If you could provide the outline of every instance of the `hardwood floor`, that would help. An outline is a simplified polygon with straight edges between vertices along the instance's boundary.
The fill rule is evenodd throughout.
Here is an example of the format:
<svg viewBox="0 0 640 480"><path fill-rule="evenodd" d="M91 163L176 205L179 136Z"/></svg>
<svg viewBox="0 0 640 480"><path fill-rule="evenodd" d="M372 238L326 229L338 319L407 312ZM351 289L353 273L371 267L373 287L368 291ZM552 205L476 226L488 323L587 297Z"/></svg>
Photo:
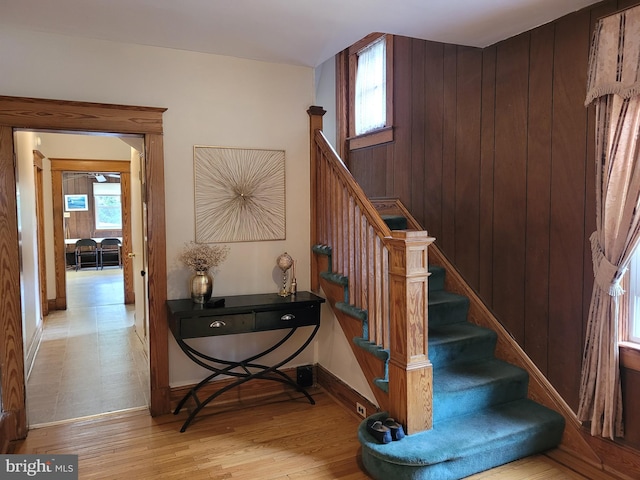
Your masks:
<svg viewBox="0 0 640 480"><path fill-rule="evenodd" d="M27 439L13 444L11 453L24 454L58 453L79 455L79 479L88 479L219 479L247 480L322 479L357 480L370 478L361 466L357 430L360 419L353 413L347 411L322 389L312 388L317 405L310 405L305 398L293 393L273 397L267 403L246 402L241 405L208 407L198 416L183 434L179 430L188 413L152 418L146 411L122 412L38 428L30 431ZM475 480L585 479L541 455L521 460L468 478Z"/></svg>
<svg viewBox="0 0 640 480"><path fill-rule="evenodd" d="M149 383L148 362L142 344L134 328L134 305L124 305L124 284L122 270L117 268L107 268L98 271L91 269L67 272L67 310L52 311L45 319L41 342L27 381L27 402L28 422L31 427L41 424L126 409L146 407L149 403Z"/></svg>

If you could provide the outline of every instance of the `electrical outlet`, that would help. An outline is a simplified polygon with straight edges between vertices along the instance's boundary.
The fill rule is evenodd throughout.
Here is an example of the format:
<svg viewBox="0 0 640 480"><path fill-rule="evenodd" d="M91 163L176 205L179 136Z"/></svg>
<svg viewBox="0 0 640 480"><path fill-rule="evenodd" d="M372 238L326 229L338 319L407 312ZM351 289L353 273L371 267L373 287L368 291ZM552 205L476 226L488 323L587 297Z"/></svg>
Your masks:
<svg viewBox="0 0 640 480"><path fill-rule="evenodd" d="M356 411L361 417L366 418L366 408L361 404L357 402L356 403Z"/></svg>

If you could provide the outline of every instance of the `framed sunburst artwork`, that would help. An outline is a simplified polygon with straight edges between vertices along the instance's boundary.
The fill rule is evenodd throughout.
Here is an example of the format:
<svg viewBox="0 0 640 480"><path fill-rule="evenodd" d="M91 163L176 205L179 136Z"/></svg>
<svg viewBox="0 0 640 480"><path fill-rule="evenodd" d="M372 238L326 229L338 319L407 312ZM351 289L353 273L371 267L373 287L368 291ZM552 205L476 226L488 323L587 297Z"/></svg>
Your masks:
<svg viewBox="0 0 640 480"><path fill-rule="evenodd" d="M196 242L201 243L261 241L272 240L284 240L286 235L285 220L285 152L281 150L270 150L221 147L194 146L194 154Z"/></svg>

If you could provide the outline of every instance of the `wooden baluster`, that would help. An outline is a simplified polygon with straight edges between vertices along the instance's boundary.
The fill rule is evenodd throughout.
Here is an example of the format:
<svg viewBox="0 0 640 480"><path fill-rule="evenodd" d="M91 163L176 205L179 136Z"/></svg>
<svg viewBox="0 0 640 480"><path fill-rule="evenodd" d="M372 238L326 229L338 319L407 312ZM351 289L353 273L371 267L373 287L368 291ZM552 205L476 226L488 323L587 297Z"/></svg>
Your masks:
<svg viewBox="0 0 640 480"><path fill-rule="evenodd" d="M390 347L389 382L390 414L396 419L405 425L409 434L432 428L432 366L428 356L428 268L427 253L428 245L435 241L424 231L393 231L387 242L389 250L389 279L391 328L392 332Z"/></svg>

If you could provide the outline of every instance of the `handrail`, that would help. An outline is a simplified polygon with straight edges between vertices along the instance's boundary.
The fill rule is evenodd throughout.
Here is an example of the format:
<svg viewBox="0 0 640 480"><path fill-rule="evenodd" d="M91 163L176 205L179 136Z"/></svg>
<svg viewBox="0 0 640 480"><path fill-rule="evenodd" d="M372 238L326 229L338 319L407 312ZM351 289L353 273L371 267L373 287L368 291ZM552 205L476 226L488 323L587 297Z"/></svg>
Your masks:
<svg viewBox="0 0 640 480"><path fill-rule="evenodd" d="M389 352L388 371L388 408L391 415L404 424L408 434L431 428L432 422L432 367L428 358L427 287L428 272L427 247L434 241L425 230L391 231L371 202L322 133L322 115L326 112L319 107L311 107L308 112L311 118L311 246L324 245L331 247L331 272L339 275L348 282L345 302L364 313L363 336L369 343ZM317 289L320 283L316 262L312 262L312 289Z"/></svg>

